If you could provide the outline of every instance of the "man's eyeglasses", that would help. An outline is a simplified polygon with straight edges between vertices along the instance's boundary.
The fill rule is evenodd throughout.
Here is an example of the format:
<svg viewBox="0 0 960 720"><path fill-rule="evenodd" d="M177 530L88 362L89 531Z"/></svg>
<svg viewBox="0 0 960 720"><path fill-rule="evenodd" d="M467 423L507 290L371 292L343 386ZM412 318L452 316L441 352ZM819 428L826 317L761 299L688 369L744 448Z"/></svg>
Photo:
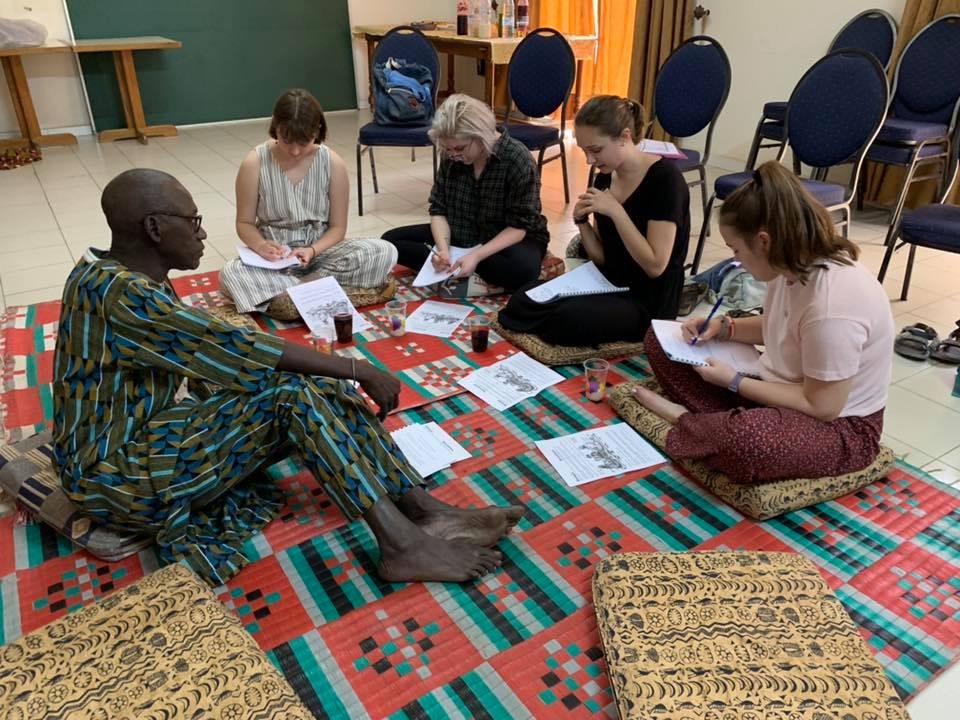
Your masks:
<svg viewBox="0 0 960 720"><path fill-rule="evenodd" d="M163 212L155 212L150 215L159 215L180 218L191 221L193 228L192 228L194 232L199 232L202 224L202 215L198 214L192 215L185 215Z"/></svg>

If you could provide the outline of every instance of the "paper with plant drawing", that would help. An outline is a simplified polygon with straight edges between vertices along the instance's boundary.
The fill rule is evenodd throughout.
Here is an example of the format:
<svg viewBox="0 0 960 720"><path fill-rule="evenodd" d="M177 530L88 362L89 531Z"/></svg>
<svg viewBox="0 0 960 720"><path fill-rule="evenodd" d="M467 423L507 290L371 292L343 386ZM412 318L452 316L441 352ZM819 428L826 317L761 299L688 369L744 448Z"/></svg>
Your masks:
<svg viewBox="0 0 960 720"><path fill-rule="evenodd" d="M450 337L457 328L473 310L470 306L432 301L426 301L407 317L406 326L406 331L440 337Z"/></svg>
<svg viewBox="0 0 960 720"><path fill-rule="evenodd" d="M316 333L322 330L328 331L334 328L333 317L336 312L336 307L341 303L347 304L353 316L353 332L357 333L370 328L371 324L356 310L335 278L326 277L291 287L287 291L311 332Z"/></svg>
<svg viewBox="0 0 960 720"><path fill-rule="evenodd" d="M650 467L665 462L663 455L625 422L593 429L569 435L535 442L535 444L568 486L573 487L600 479Z"/></svg>
<svg viewBox="0 0 960 720"><path fill-rule="evenodd" d="M477 370L457 382L496 410L502 411L527 398L535 396L544 389L563 380L562 376L524 353L519 352L492 365Z"/></svg>

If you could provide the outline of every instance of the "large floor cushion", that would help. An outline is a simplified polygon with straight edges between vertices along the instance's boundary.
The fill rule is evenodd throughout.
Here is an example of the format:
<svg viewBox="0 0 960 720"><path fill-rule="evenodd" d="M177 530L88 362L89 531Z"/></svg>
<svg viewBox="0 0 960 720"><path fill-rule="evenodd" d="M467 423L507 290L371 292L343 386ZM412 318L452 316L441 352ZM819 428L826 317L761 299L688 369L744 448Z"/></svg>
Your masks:
<svg viewBox="0 0 960 720"><path fill-rule="evenodd" d="M896 458L892 450L882 445L880 452L873 463L860 471L832 477L779 480L755 485L734 484L725 474L711 469L702 461L675 459L700 484L746 516L759 520L765 520L790 511L827 501L853 492L885 476L893 466ZM608 391L609 403L620 417L661 449L665 451L667 435L673 425L639 403L632 394L635 387L643 385L659 393L663 392L656 380L650 379L621 383Z"/></svg>
<svg viewBox="0 0 960 720"><path fill-rule="evenodd" d="M167 718L209 718L213 720L247 720L271 718L306 720L312 717L283 676L274 667L245 630L196 575L181 565L171 565L146 577L136 583L0 649L0 716L7 718L100 718L145 720Z"/></svg>
<svg viewBox="0 0 960 720"><path fill-rule="evenodd" d="M622 719L813 720L840 718L852 720L907 720L908 716L893 687L863 641L855 625L809 559L797 554L748 552L707 552L699 553L623 553L598 562L593 579L594 604L614 698Z"/></svg>
<svg viewBox="0 0 960 720"><path fill-rule="evenodd" d="M552 345L532 334L512 331L503 327L495 318L491 323L491 328L502 337L531 357L547 365L556 366L581 363L590 358L616 359L635 356L643 352L643 342L623 342L605 343L595 347L587 346L564 346Z"/></svg>
<svg viewBox="0 0 960 720"><path fill-rule="evenodd" d="M97 557L110 561L118 561L148 547L152 542L150 537L130 532L105 528L82 512L81 508L66 496L60 484L58 476L52 465L51 435L48 430L11 445L0 445L0 489L35 517Z"/></svg>

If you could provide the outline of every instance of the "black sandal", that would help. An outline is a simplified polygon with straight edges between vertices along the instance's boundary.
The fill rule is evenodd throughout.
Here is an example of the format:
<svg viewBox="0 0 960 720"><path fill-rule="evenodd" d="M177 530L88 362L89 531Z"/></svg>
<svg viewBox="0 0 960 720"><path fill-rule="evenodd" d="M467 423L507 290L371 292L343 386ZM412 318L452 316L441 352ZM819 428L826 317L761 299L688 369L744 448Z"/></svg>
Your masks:
<svg viewBox="0 0 960 720"><path fill-rule="evenodd" d="M953 330L950 334L931 351L930 358L947 364L960 365L960 320L957 323L957 329Z"/></svg>
<svg viewBox="0 0 960 720"><path fill-rule="evenodd" d="M927 360L931 355L931 351L939 345L939 338L934 328L922 323L916 323L902 329L894 344L894 351L898 354L909 359L918 360Z"/></svg>

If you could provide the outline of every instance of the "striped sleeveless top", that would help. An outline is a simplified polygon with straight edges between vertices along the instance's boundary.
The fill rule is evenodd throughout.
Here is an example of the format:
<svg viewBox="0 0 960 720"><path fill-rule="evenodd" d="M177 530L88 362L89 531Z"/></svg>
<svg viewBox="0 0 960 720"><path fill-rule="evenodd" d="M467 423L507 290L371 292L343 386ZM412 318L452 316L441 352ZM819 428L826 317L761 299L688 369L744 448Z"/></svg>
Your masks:
<svg viewBox="0 0 960 720"><path fill-rule="evenodd" d="M330 151L326 145L321 144L305 177L297 185L292 184L283 169L276 163L270 150L271 140L257 146L256 150L260 165L258 200L256 214L256 225L265 238L293 247L303 246L312 242L326 231L329 219Z"/></svg>

